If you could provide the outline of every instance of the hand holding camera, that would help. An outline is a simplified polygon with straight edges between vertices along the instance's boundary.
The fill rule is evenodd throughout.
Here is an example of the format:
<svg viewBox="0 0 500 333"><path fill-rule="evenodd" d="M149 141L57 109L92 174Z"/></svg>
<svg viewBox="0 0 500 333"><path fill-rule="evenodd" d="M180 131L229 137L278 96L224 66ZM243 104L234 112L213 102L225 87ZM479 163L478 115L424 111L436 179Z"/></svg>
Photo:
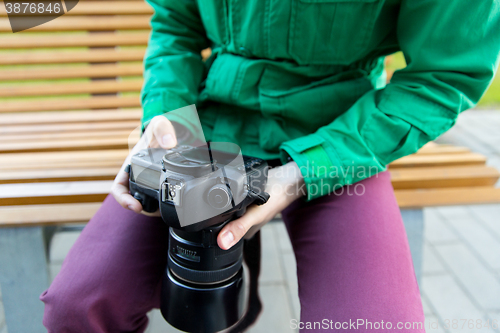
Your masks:
<svg viewBox="0 0 500 333"><path fill-rule="evenodd" d="M156 116L151 121L144 134L128 156L125 161L115 179L112 187L111 192L114 197L121 206L137 213L142 213L146 215L154 215L159 216L159 212L151 214L143 211L141 203L129 194L129 175L124 169L130 164L131 156L137 154L140 150L148 148L159 148L168 149L177 146L177 140L175 130L173 125L168 119L163 116Z"/></svg>
<svg viewBox="0 0 500 333"><path fill-rule="evenodd" d="M266 192L271 196L265 205L255 206L250 206L242 217L228 223L221 231L218 238L218 244L221 248L226 250L238 243L241 238L250 238L264 225L294 201L304 195L304 181L296 162L291 162L276 168L269 169L266 188Z"/></svg>
<svg viewBox="0 0 500 333"><path fill-rule="evenodd" d="M168 265L165 270L162 287L161 311L166 320L177 328L191 332L214 332L229 327L242 318L244 306L243 240L246 233L249 238L264 224L301 195L299 189L303 182L296 164L292 162L285 166L269 170L265 160L241 155L240 147L230 143L206 143L198 147L178 144L174 125L162 115L153 119L142 137L127 158L113 185L113 195L123 207L145 214L155 213L170 227L169 236ZM185 320L195 316L199 321ZM269 191L273 198L265 205L269 198Z"/></svg>

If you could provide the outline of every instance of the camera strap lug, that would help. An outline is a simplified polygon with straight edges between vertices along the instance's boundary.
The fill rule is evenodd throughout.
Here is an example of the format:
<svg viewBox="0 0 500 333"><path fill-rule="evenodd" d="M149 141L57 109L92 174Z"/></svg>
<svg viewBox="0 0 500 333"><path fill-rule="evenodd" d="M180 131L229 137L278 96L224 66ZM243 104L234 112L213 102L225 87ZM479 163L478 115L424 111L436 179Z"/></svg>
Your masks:
<svg viewBox="0 0 500 333"><path fill-rule="evenodd" d="M183 183L182 182L170 183L165 180L161 185L160 191L161 193L161 201L164 202L168 202L178 206L181 204L181 197L182 197L181 193L180 193L183 187Z"/></svg>
<svg viewBox="0 0 500 333"><path fill-rule="evenodd" d="M259 193L255 192L251 187L248 191L248 196L253 199L255 204L260 205L262 205L266 203L270 197L270 196L267 192L263 192Z"/></svg>

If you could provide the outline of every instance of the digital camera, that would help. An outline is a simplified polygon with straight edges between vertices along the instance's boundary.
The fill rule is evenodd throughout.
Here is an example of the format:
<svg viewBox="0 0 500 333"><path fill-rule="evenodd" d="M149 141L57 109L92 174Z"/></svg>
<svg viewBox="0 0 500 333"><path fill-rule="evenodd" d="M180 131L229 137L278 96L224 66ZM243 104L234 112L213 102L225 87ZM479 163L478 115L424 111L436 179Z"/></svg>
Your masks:
<svg viewBox="0 0 500 333"><path fill-rule="evenodd" d="M161 310L164 317L170 324L179 329L190 332L215 332L228 328L242 318L244 307L243 239L228 250L222 250L217 243L218 234L225 224L243 215L250 204L264 204L269 197L265 190L269 165L263 160L242 155L237 145L226 143L210 143L204 146L198 147L184 145L167 150L158 148L141 150L131 158L129 183L131 194L142 204L145 211L154 212L159 209L163 220L169 227L169 239L168 262L163 279L162 289Z"/></svg>

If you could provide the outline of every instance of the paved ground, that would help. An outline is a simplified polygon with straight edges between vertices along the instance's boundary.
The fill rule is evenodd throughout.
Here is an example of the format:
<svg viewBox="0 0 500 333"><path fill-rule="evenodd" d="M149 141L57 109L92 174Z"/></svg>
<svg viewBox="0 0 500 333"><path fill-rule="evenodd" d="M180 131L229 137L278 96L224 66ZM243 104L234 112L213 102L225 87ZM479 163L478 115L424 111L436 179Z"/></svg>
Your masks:
<svg viewBox="0 0 500 333"><path fill-rule="evenodd" d="M500 332L500 329L484 328L485 321L496 322L496 327L500 327L500 205L480 205L476 206L448 207L425 209L425 241L423 265L423 277L421 292L427 320L435 321L439 320L443 325L445 320L458 319L457 326L445 332ZM488 163L500 170L500 111L485 111L474 110L461 115L455 127L440 138L438 142L467 146L474 151L484 154L488 157ZM459 319L473 319L475 325L483 322L483 329L474 328L468 329L469 322L462 328L464 321Z"/></svg>
<svg viewBox="0 0 500 333"><path fill-rule="evenodd" d="M427 332L500 332L491 328L478 329L476 325L481 321L483 326L489 320L490 326L495 319L500 326L500 205L469 206L431 208L425 210L425 236L423 276L421 287L422 300L426 317ZM278 222L267 225L263 230L263 248L262 273L260 283L260 294L264 304L264 312L256 326L251 329L250 333L265 332L281 333L293 331L289 328L290 319L299 317L300 309L297 294L297 282L295 276L295 260L283 223ZM500 112L473 111L462 115L455 128L442 137L439 141L468 146L475 151L488 155L490 163L500 169ZM56 235L52 243L51 256L51 273L54 277L58 271L66 253L78 236L78 232L64 232ZM165 323L159 312L153 311L150 315L151 323L146 333L178 332ZM4 323L0 291L0 333L7 333ZM447 330L442 327L448 323L452 327ZM468 329L468 325L474 325L473 329ZM465 329L463 319L472 320L465 322ZM438 324L439 328L433 328Z"/></svg>

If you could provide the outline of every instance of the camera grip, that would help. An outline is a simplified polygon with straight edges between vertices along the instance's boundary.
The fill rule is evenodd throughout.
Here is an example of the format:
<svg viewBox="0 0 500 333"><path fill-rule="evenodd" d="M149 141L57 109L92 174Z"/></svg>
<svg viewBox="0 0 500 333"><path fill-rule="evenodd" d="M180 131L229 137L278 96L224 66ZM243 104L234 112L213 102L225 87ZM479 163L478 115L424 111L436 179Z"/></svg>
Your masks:
<svg viewBox="0 0 500 333"><path fill-rule="evenodd" d="M142 194L138 192L135 192L133 196L134 198L140 202L142 206L144 211L149 213L153 213L157 211L159 207L158 205L158 201L153 199L152 199L146 195Z"/></svg>
<svg viewBox="0 0 500 333"><path fill-rule="evenodd" d="M156 212L159 208L158 201L145 193L147 190L140 191L141 189L136 183L132 181L130 176L131 172L131 166L130 164L125 167L124 171L129 174L129 186L131 195L142 205L143 211L150 213Z"/></svg>

